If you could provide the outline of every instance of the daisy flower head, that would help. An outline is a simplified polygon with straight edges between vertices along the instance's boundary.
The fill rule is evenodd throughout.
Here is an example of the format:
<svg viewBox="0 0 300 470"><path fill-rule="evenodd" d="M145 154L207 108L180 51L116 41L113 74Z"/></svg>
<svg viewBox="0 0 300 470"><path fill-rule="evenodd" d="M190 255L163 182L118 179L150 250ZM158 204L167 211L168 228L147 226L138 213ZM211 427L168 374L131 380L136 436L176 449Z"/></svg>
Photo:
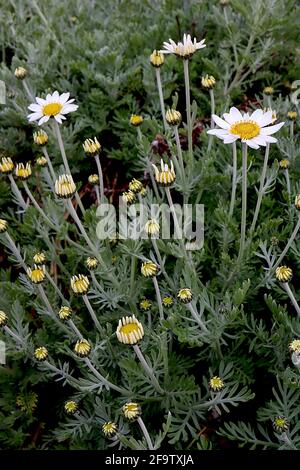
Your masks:
<svg viewBox="0 0 300 470"><path fill-rule="evenodd" d="M114 437L118 430L117 424L113 422L107 421L109 422L105 422L102 426L102 430L105 436L106 437L110 438Z"/></svg>
<svg viewBox="0 0 300 470"><path fill-rule="evenodd" d="M172 185L176 178L176 176L173 163L174 162L170 161L170 168L166 162L165 164L161 158L161 167L159 168L154 164L151 165L153 166L155 173L155 179L158 184L162 186L168 187L168 186Z"/></svg>
<svg viewBox="0 0 300 470"><path fill-rule="evenodd" d="M62 124L62 120L66 119L65 115L69 113L77 110L78 105L74 104L74 99L69 99L71 93L65 93L59 94L58 91L53 91L55 92L51 94L47 94L46 99L36 97L36 103L31 104L28 108L32 113L27 116L29 121L29 122L38 121L38 125L41 125L47 122L51 117L55 119L59 124Z"/></svg>
<svg viewBox="0 0 300 470"><path fill-rule="evenodd" d="M190 59L195 52L200 49L206 47L205 42L205 38L198 43L195 37L192 42L191 34L184 34L182 42L175 43L172 39L169 39L169 42L163 42L164 49L160 51L163 54L174 54L179 57L186 60Z"/></svg>
<svg viewBox="0 0 300 470"><path fill-rule="evenodd" d="M64 409L67 414L71 415L75 414L78 410L78 404L74 400L70 400L64 403Z"/></svg>
<svg viewBox="0 0 300 470"><path fill-rule="evenodd" d="M129 317L127 316L120 319L117 327L116 334L118 341L124 344L133 345L139 343L143 339L144 335L144 331L143 326L137 319L134 315Z"/></svg>
<svg viewBox="0 0 300 470"><path fill-rule="evenodd" d="M273 121L273 112L271 111L264 112L260 109L255 110L252 114L246 113L242 114L236 107L232 107L228 113L224 113L222 119L214 114L212 116L213 120L219 127L219 129L212 129L208 131L208 134L215 135L219 138L222 139L225 144L233 143L239 139L248 146L257 150L260 146L266 146L267 143L276 143L278 140L270 135L275 134L284 124L284 122L269 126Z"/></svg>

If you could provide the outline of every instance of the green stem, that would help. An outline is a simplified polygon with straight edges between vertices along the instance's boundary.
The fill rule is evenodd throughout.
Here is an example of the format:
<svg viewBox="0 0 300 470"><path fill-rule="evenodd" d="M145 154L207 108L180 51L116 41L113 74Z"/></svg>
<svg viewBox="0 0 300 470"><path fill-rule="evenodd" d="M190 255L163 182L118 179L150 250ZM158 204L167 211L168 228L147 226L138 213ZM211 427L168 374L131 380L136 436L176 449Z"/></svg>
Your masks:
<svg viewBox="0 0 300 470"><path fill-rule="evenodd" d="M250 230L250 236L253 235L254 231L255 231L256 225L258 218L264 192L264 186L266 177L268 161L269 155L270 145L268 142L266 145L265 155L262 172L261 174L259 191L258 193L257 202L254 215Z"/></svg>
<svg viewBox="0 0 300 470"><path fill-rule="evenodd" d="M232 217L234 209L235 203L236 194L237 178L237 151L236 142L234 142L232 147L233 153L233 161L232 165L233 169L232 178L232 184L231 199L229 213L230 217Z"/></svg>
<svg viewBox="0 0 300 470"><path fill-rule="evenodd" d="M22 208L24 210L28 209L27 208L27 205L16 183L12 175L10 173L8 176L10 181L12 190L17 199L19 204Z"/></svg>
<svg viewBox="0 0 300 470"><path fill-rule="evenodd" d="M34 96L30 89L29 88L29 87L25 79L23 79L22 82L24 88L26 93L27 93L28 97L33 101L34 101Z"/></svg>
<svg viewBox="0 0 300 470"><path fill-rule="evenodd" d="M136 344L132 346L145 371L151 380L151 383L158 393L163 394L165 393L163 389L160 387L159 383L154 375L152 368L149 366L144 357L138 345Z"/></svg>
<svg viewBox="0 0 300 470"><path fill-rule="evenodd" d="M5 232L5 235L8 241L11 248L11 250L19 262L20 266L21 265L25 272L27 272L27 267L18 249L13 240L8 233L9 232Z"/></svg>
<svg viewBox="0 0 300 470"><path fill-rule="evenodd" d="M104 198L104 191L103 174L101 164L100 162L99 155L96 155L95 158L96 163L98 172L99 179L100 195L100 202L103 202Z"/></svg>
<svg viewBox="0 0 300 470"><path fill-rule="evenodd" d="M130 297L134 296L133 295L135 281L136 269L137 263L137 259L134 255L131 259L130 284Z"/></svg>
<svg viewBox="0 0 300 470"><path fill-rule="evenodd" d="M188 140L188 147L189 161L191 164L192 160L193 153L192 128L191 108L190 97L190 92L189 71L189 62L188 58L183 60L184 72L185 87L186 109L187 120Z"/></svg>
<svg viewBox="0 0 300 470"><path fill-rule="evenodd" d="M246 227L247 205L247 144L242 142L242 208L241 227L240 248L238 258L238 263L243 259L245 244Z"/></svg>
<svg viewBox="0 0 300 470"><path fill-rule="evenodd" d="M186 182L186 178L184 165L182 153L182 150L180 142L179 134L178 130L178 126L175 126L174 128L174 132L177 150L180 167L184 184L184 186L185 190L187 185Z"/></svg>
<svg viewBox="0 0 300 470"><path fill-rule="evenodd" d="M294 121L291 120L290 123L290 137L293 138L294 134Z"/></svg>
<svg viewBox="0 0 300 470"><path fill-rule="evenodd" d="M69 304L63 295L59 288L54 281L51 276L45 268L45 274L47 278L56 292L63 302L66 302L69 306Z"/></svg>
<svg viewBox="0 0 300 470"><path fill-rule="evenodd" d="M171 288L173 289L175 288L175 284L174 283L165 271L163 262L158 246L155 238L151 238L151 241L160 267L161 271Z"/></svg>
<svg viewBox="0 0 300 470"><path fill-rule="evenodd" d="M69 212L72 217L74 220L79 230L92 252L99 261L103 264L104 264L103 260L98 251L94 245L89 238L86 231L83 226L75 210L71 201L69 198L67 202L68 206Z"/></svg>
<svg viewBox="0 0 300 470"><path fill-rule="evenodd" d="M288 197L288 201L290 204L291 198L291 186L290 182L289 171L287 167L284 171L285 175L287 188Z"/></svg>
<svg viewBox="0 0 300 470"><path fill-rule="evenodd" d="M283 287L287 293L296 311L299 318L300 318L300 308L294 295L288 283L286 282L287 283L283 283Z"/></svg>
<svg viewBox="0 0 300 470"><path fill-rule="evenodd" d="M50 173L54 184L57 178L56 174L55 173L54 169L52 165L52 163L47 150L45 146L43 146L42 149L45 158L46 158Z"/></svg>
<svg viewBox="0 0 300 470"><path fill-rule="evenodd" d="M213 89L211 89L209 90L211 105L211 128L212 130L215 126L214 119L213 121L212 115L215 114L215 101ZM208 150L208 152L210 152L212 145L213 137L211 134L209 137Z"/></svg>
<svg viewBox="0 0 300 470"><path fill-rule="evenodd" d="M277 261L273 267L272 270L274 270L278 267L288 251L292 244L300 228L300 216L299 214L297 223L286 246L279 257Z"/></svg>
<svg viewBox="0 0 300 470"><path fill-rule="evenodd" d="M128 391L115 385L109 381L104 377L100 374L88 358L83 359L89 368L100 382L107 387L120 393L123 395L127 395L129 394Z"/></svg>
<svg viewBox="0 0 300 470"><path fill-rule="evenodd" d="M62 137L59 125L55 119L54 122L54 128L57 139L59 146L62 158L66 173L70 175L72 175L68 162L66 154ZM81 210L82 214L85 214L85 210L82 204L81 200L77 191L76 190L75 197L77 202Z"/></svg>
<svg viewBox="0 0 300 470"><path fill-rule="evenodd" d="M164 125L164 129L167 130L168 124L167 126L165 108L163 94L162 85L161 81L160 68L158 67L156 67L156 74L157 86L159 94L160 104L163 121Z"/></svg>
<svg viewBox="0 0 300 470"><path fill-rule="evenodd" d="M154 450L154 446L153 445L150 436L146 427L141 417L138 417L137 421L144 436L148 446L149 451L150 450Z"/></svg>
<svg viewBox="0 0 300 470"><path fill-rule="evenodd" d="M87 296L85 295L83 295L83 299L86 306L95 325L98 331L102 334L103 330L92 307L92 306Z"/></svg>
<svg viewBox="0 0 300 470"><path fill-rule="evenodd" d="M196 322L197 322L203 331L207 333L208 331L207 327L205 325L201 319L199 313L196 311L191 303L188 303L186 306L187 308L191 313Z"/></svg>
<svg viewBox="0 0 300 470"><path fill-rule="evenodd" d="M23 185L26 192L29 198L33 204L34 206L38 211L50 227L56 231L57 230L55 225L52 222L46 215L39 205L35 199L28 186L26 181L23 181Z"/></svg>
<svg viewBox="0 0 300 470"><path fill-rule="evenodd" d="M25 341L18 335L12 331L9 327L5 325L4 328L5 331L18 342L22 344L23 345L25 345Z"/></svg>
<svg viewBox="0 0 300 470"><path fill-rule="evenodd" d="M160 317L161 322L163 319L164 321L164 317L162 301L159 287L158 282L156 277L153 277L153 282L156 294L158 305Z"/></svg>

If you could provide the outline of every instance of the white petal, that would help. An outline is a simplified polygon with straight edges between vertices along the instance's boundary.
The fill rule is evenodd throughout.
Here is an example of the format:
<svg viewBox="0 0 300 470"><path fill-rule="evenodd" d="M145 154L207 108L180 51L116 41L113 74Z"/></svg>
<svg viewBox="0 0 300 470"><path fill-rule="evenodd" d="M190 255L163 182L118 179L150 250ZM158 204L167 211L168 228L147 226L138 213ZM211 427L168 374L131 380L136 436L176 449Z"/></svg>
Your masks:
<svg viewBox="0 0 300 470"><path fill-rule="evenodd" d="M30 122L34 121L39 119L42 115L41 113L32 113L27 116L27 117Z"/></svg>
<svg viewBox="0 0 300 470"><path fill-rule="evenodd" d="M49 120L50 116L44 116L39 120L38 124L41 125L44 123L45 123Z"/></svg>
<svg viewBox="0 0 300 470"><path fill-rule="evenodd" d="M214 129L208 130L207 133L214 135L230 135L227 129L220 129L216 128Z"/></svg>
<svg viewBox="0 0 300 470"><path fill-rule="evenodd" d="M38 104L44 106L42 105L46 104L46 100L39 97L36 97L36 101Z"/></svg>
<svg viewBox="0 0 300 470"><path fill-rule="evenodd" d="M254 149L258 149L259 147L259 145L254 143L253 140L254 139L249 139L251 140L242 140L242 142L246 143L248 146Z"/></svg>
<svg viewBox="0 0 300 470"><path fill-rule="evenodd" d="M210 129L212 130L208 130L207 133L208 134L212 135L216 135L218 137L223 138L224 136L228 136L229 134L227 130L221 129Z"/></svg>
<svg viewBox="0 0 300 470"><path fill-rule="evenodd" d="M52 99L56 101L57 100L59 100L59 94L57 90L52 94Z"/></svg>
<svg viewBox="0 0 300 470"><path fill-rule="evenodd" d="M284 122L271 126L262 128L261 131L261 135L270 135L278 131L284 124Z"/></svg>
<svg viewBox="0 0 300 470"><path fill-rule="evenodd" d="M68 114L68 113L76 111L78 109L78 105L72 104L70 105L64 105L61 111L62 114Z"/></svg>
<svg viewBox="0 0 300 470"><path fill-rule="evenodd" d="M240 111L235 107L231 107L230 110L230 115L234 118L235 118L236 121L242 120L243 117Z"/></svg>
<svg viewBox="0 0 300 470"><path fill-rule="evenodd" d="M262 109L256 109L251 115L251 117L250 115L251 120L256 120L256 122L258 118L262 116L264 115L262 114L264 114Z"/></svg>
<svg viewBox="0 0 300 470"><path fill-rule="evenodd" d="M60 102L61 104L65 104L68 101L70 94L68 91L67 93L63 93L60 97Z"/></svg>
<svg viewBox="0 0 300 470"><path fill-rule="evenodd" d="M51 101L52 97L52 95L51 94L47 94L46 96L46 100L45 100L47 103Z"/></svg>
<svg viewBox="0 0 300 470"><path fill-rule="evenodd" d="M278 139L271 136L267 136L269 135L265 136L265 138L266 142L271 143L275 143L279 140Z"/></svg>
<svg viewBox="0 0 300 470"><path fill-rule="evenodd" d="M249 118L249 113L247 112L248 113L244 113L243 118L244 120L248 120Z"/></svg>
<svg viewBox="0 0 300 470"><path fill-rule="evenodd" d="M272 123L273 119L273 112L271 111L263 114L262 116L255 120L261 127L263 127L271 123Z"/></svg>
<svg viewBox="0 0 300 470"><path fill-rule="evenodd" d="M229 136L224 138L224 140L223 140L225 144L227 144L235 142L237 139L238 141L238 138L240 137L236 136L229 135Z"/></svg>
<svg viewBox="0 0 300 470"><path fill-rule="evenodd" d="M37 104L30 104L32 105L28 106L28 109L32 111L41 111L41 106Z"/></svg>
<svg viewBox="0 0 300 470"><path fill-rule="evenodd" d="M56 121L60 124L62 124L62 121L60 115L58 114L59 115L55 115L54 117Z"/></svg>
<svg viewBox="0 0 300 470"><path fill-rule="evenodd" d="M259 135L257 136L252 139L251 138L252 143L259 145L266 146L266 140L264 136Z"/></svg>
<svg viewBox="0 0 300 470"><path fill-rule="evenodd" d="M225 113L224 112L223 117L225 120L226 121L231 124L234 124L236 122L236 118L229 113Z"/></svg>
<svg viewBox="0 0 300 470"><path fill-rule="evenodd" d="M229 129L230 125L225 121L216 115L214 114L212 114L212 117L214 121L220 128L225 129Z"/></svg>

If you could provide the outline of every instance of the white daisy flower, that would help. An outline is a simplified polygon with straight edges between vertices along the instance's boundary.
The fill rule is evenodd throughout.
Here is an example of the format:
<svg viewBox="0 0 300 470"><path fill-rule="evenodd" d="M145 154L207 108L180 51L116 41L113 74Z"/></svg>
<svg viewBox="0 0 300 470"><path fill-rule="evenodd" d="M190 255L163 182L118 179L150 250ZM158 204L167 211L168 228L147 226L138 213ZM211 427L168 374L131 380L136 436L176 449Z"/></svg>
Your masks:
<svg viewBox="0 0 300 470"><path fill-rule="evenodd" d="M225 144L229 144L234 142L239 139L250 147L256 149L257 149L261 146L266 146L267 143L276 143L278 140L270 135L273 134L279 130L284 124L284 122L269 126L274 120L273 112L271 110L266 112L261 109L255 110L252 114L246 113L242 114L237 108L232 107L229 113L223 113L223 119L215 115L212 115L213 120L221 129L213 129L208 131L208 134L216 135L218 138L222 139Z"/></svg>
<svg viewBox="0 0 300 470"><path fill-rule="evenodd" d="M198 50L207 46L204 44L205 38L198 43L195 37L193 42L190 34L184 34L183 38L183 42L178 42L177 44L171 39L169 39L169 43L164 41L164 50L159 51L160 53L167 54L174 54L184 59L188 59Z"/></svg>
<svg viewBox="0 0 300 470"><path fill-rule="evenodd" d="M50 117L52 117L61 125L63 120L67 119L64 115L77 110L78 105L74 104L73 105L74 99L69 99L70 93L64 93L60 95L56 90L52 95L48 93L45 100L36 96L36 103L29 105L28 109L33 112L27 116L30 122L38 120L38 124L41 125L49 120Z"/></svg>

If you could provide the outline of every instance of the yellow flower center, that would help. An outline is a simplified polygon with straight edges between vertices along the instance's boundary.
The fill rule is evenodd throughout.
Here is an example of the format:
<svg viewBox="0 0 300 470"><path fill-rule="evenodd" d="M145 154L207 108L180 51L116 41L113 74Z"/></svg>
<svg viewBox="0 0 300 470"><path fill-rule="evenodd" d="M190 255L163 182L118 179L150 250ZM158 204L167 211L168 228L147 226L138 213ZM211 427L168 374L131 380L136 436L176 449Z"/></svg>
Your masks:
<svg viewBox="0 0 300 470"><path fill-rule="evenodd" d="M54 116L60 113L60 112L62 108L62 104L58 103L48 103L50 104L46 104L43 108L43 115L46 116Z"/></svg>
<svg viewBox="0 0 300 470"><path fill-rule="evenodd" d="M127 335L134 332L139 332L139 328L137 324L135 323L129 323L124 325L120 328L120 332L126 335Z"/></svg>
<svg viewBox="0 0 300 470"><path fill-rule="evenodd" d="M241 139L248 140L252 139L260 134L260 126L255 122L250 120L248 121L241 121L234 124L230 127L230 133L236 135L238 135Z"/></svg>

